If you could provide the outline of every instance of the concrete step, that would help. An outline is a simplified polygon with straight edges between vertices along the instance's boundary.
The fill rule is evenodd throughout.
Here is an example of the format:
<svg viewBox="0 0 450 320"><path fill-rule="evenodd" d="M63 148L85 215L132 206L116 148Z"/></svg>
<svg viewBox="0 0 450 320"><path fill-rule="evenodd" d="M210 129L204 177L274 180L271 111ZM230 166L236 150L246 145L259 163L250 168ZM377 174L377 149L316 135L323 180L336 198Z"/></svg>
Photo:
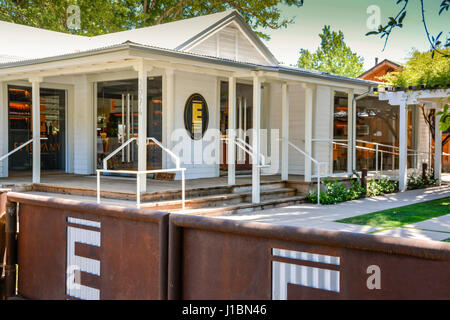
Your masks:
<svg viewBox="0 0 450 320"><path fill-rule="evenodd" d="M226 206L220 207L214 207L194 209L188 209L183 212L182 213L191 215L210 216L222 216L238 214L247 213L255 211L285 206L303 203L306 201L304 196L294 196L290 197L286 197L277 199L273 199L262 201L258 204L255 204L246 202L233 205ZM175 212L181 213L182 210L170 211Z"/></svg>
<svg viewBox="0 0 450 320"><path fill-rule="evenodd" d="M252 198L251 188L250 191L244 192L236 192L205 196L201 197L187 198L185 202L185 208L189 209L204 208L228 206L247 202L251 202ZM262 201L295 196L297 191L293 188L287 188L283 187L275 188L271 187L266 189L261 189L261 199ZM176 210L181 209L182 204L182 200L172 200L170 201L164 201L148 203L142 203L141 208L164 211L165 210Z"/></svg>

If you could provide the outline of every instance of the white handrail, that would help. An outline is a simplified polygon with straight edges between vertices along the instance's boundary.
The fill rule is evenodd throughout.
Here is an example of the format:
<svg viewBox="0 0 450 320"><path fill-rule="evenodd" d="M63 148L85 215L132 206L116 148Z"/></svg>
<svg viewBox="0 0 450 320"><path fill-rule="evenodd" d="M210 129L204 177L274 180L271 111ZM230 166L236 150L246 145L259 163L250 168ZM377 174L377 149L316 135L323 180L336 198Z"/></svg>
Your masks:
<svg viewBox="0 0 450 320"><path fill-rule="evenodd" d="M357 143L362 143L369 144L375 146L375 148L371 148L357 145L355 145L356 150L357 149L370 151L375 153L375 171L379 172L378 156L381 152L381 171L383 171L383 154L390 154L394 157L395 156L399 156L398 152L381 149L378 147L390 148L394 150L399 150L399 147L395 146L362 140L356 140ZM313 142L325 142L333 144L331 145L337 145L345 147L343 148L348 148L348 144L341 142L347 142L347 139L312 139ZM422 155L430 156L430 152L415 150L417 149L407 149L408 154L406 155L416 157ZM445 156L445 153L442 154ZM393 164L394 167L394 161Z"/></svg>
<svg viewBox="0 0 450 320"><path fill-rule="evenodd" d="M123 149L129 144L133 141L137 139L136 137L130 139L124 143L106 157L103 160L103 169L106 170L107 170L107 161Z"/></svg>
<svg viewBox="0 0 450 320"><path fill-rule="evenodd" d="M315 159L290 141L288 139L287 143L298 152L302 154L307 158L317 165L317 195L318 199L317 199L319 206L320 204L320 197L321 175L321 165L324 164L326 168L326 172L328 172L328 163L326 162L319 162L319 161ZM285 138L280 138L281 141ZM327 176L322 176L325 177Z"/></svg>
<svg viewBox="0 0 450 320"><path fill-rule="evenodd" d="M176 168L180 168L181 162L180 158L174 154L171 150L162 145L157 139L153 137L149 137L148 139L147 137L147 142L150 140L157 144L162 150L166 152L174 159L176 164Z"/></svg>
<svg viewBox="0 0 450 320"><path fill-rule="evenodd" d="M237 141L243 145L243 146L247 147L250 152L253 153L254 151L253 146L252 146L244 140L240 138L236 137L236 141ZM266 163L266 159L264 155L261 152L259 155L261 159L262 166L269 166Z"/></svg>
<svg viewBox="0 0 450 320"><path fill-rule="evenodd" d="M234 144L246 153L252 158L252 162L255 163L253 149L250 145L244 142L245 143L240 142L243 140L241 139L237 138L233 141L232 141ZM263 164L256 166L260 168L265 168L270 167L270 165L266 165L264 156L261 154L260 154ZM221 140L227 142L225 143L229 143L231 139L227 138L221 138ZM247 147L248 145L249 147L249 148Z"/></svg>
<svg viewBox="0 0 450 320"><path fill-rule="evenodd" d="M161 169L140 171L126 170L113 170L101 169L97 170L97 203L100 204L101 200L101 173L107 173L130 174L136 174L136 204L139 209L141 206L141 202L140 181L140 176L144 174L160 173L165 172L181 172L182 192L182 210L184 213L185 207L185 174L186 168L175 168L171 169Z"/></svg>
<svg viewBox="0 0 450 320"><path fill-rule="evenodd" d="M1 161L7 158L11 155L20 150L29 144L34 140L32 139L30 139L30 140L24 143L18 147L6 154L1 157L0 156L0 161ZM41 140L48 140L48 138L46 137L42 138L39 139Z"/></svg>

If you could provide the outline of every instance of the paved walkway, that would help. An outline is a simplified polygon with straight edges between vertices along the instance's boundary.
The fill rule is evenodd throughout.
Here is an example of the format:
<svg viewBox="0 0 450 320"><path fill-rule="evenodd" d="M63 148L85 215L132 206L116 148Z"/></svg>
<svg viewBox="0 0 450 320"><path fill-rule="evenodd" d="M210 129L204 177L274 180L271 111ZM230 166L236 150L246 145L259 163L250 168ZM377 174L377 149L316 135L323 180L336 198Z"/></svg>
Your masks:
<svg viewBox="0 0 450 320"><path fill-rule="evenodd" d="M302 204L285 207L253 212L232 216L225 216L220 218L245 221L250 221L292 226L365 233L371 232L381 229L376 227L339 223L333 221L337 220L374 212L443 198L450 197L450 185L444 186L418 190L413 190L389 195L370 198L366 198L332 205ZM387 230L377 233L392 236L405 237L434 240L442 240L450 238L450 211L448 215L395 229Z"/></svg>

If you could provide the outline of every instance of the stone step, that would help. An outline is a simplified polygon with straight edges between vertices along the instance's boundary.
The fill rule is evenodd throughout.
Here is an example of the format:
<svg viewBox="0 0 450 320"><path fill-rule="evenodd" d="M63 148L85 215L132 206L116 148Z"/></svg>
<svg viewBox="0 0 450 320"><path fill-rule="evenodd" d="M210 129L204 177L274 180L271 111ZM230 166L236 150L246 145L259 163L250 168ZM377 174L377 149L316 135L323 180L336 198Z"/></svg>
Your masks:
<svg viewBox="0 0 450 320"><path fill-rule="evenodd" d="M252 201L252 195L251 190L248 192L230 193L206 196L202 197L188 198L185 201L185 208L189 209L204 208L228 206ZM296 190L293 188L269 188L261 191L261 199L262 201L287 197L291 197L296 195ZM176 210L181 209L182 204L181 200L170 200L172 201L153 202L151 203L145 202L141 204L141 208L164 211L165 210Z"/></svg>
<svg viewBox="0 0 450 320"><path fill-rule="evenodd" d="M96 189L45 184L30 184L16 191L28 191L54 193L92 197L96 197ZM204 188L186 188L186 198L202 197L205 196L244 192L250 190L251 192L251 184L240 184L242 185L228 186L220 186ZM181 190L178 189L156 192L147 192L141 194L141 202L150 202L176 200L181 199ZM110 191L102 189L100 197L108 199L131 200L136 200L136 194L135 189L128 191ZM261 191L268 189L276 189L285 187L285 183L278 181L269 181L265 182L261 182ZM185 182L188 186L189 180ZM181 189L181 181L180 183L180 189Z"/></svg>
<svg viewBox="0 0 450 320"><path fill-rule="evenodd" d="M293 196L291 197L286 197L277 199L273 199L262 201L258 204L255 204L247 202L237 204L229 206L192 209L188 209L183 212L181 210L171 211L172 212L182 213L190 215L211 216L222 216L238 214L247 213L255 211L285 206L303 203L306 201L304 196Z"/></svg>

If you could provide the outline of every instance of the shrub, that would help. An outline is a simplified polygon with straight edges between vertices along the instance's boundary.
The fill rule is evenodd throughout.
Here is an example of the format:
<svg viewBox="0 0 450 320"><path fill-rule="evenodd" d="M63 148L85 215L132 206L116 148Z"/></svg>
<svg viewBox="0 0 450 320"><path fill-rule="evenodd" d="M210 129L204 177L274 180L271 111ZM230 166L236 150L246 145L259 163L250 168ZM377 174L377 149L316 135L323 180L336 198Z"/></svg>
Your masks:
<svg viewBox="0 0 450 320"><path fill-rule="evenodd" d="M366 192L365 193L365 188L362 187L359 182L353 181L349 189L346 188L344 184L338 182L337 180L333 181L330 179L324 179L323 182L326 188L326 192L320 192L320 204L334 204L340 202L352 200L364 197ZM317 203L317 193L310 193L306 198L313 203Z"/></svg>
<svg viewBox="0 0 450 320"><path fill-rule="evenodd" d="M422 179L422 175L413 176L415 175L410 175L408 178L407 184L407 188L408 190L421 189L426 187L433 186L437 185L437 181L434 177L434 173L432 171L428 171L427 173L426 171L426 180Z"/></svg>
<svg viewBox="0 0 450 320"><path fill-rule="evenodd" d="M377 180L369 180L367 184L367 188L362 187L360 183L354 180L349 188L347 189L344 184L328 179L324 179L323 183L326 187L326 192L320 192L320 204L334 204L340 202L353 200L363 198L367 196L376 196L396 192L398 189L398 181L390 181L389 178L382 178ZM311 193L305 198L313 203L317 203L317 193Z"/></svg>
<svg viewBox="0 0 450 320"><path fill-rule="evenodd" d="M377 180L369 180L367 183L367 196L371 197L396 192L398 189L398 182L396 181L390 181L388 177L384 178L381 178Z"/></svg>

